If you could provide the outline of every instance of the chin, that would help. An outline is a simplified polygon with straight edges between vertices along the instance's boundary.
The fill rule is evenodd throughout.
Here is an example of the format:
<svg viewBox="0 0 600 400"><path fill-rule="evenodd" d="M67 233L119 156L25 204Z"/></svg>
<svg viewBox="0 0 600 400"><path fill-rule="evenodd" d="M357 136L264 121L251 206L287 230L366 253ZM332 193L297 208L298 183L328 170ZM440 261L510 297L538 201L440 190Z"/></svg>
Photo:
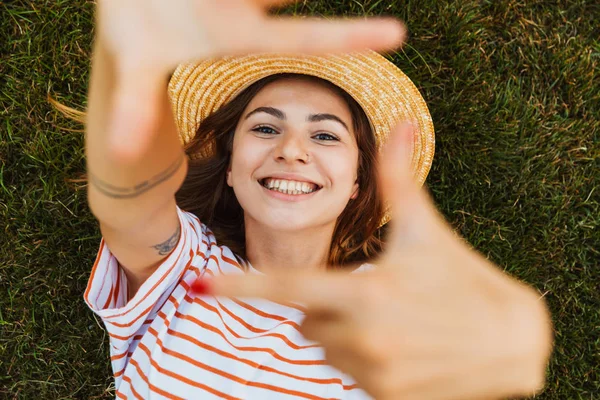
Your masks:
<svg viewBox="0 0 600 400"><path fill-rule="evenodd" d="M303 216L298 218L276 218L278 217L267 218L263 221L258 221L266 226L275 231L279 231L289 233L301 231L307 229L314 229L322 225L316 221L305 218L307 216Z"/></svg>
<svg viewBox="0 0 600 400"><path fill-rule="evenodd" d="M294 213L285 212L279 213L274 213L272 209L263 215L262 213L260 218L256 218L255 221L259 224L265 226L274 231L290 233L297 232L305 230L324 229L331 224L335 224L335 220L330 221L322 219L322 216L314 215L307 215L307 213L294 212Z"/></svg>

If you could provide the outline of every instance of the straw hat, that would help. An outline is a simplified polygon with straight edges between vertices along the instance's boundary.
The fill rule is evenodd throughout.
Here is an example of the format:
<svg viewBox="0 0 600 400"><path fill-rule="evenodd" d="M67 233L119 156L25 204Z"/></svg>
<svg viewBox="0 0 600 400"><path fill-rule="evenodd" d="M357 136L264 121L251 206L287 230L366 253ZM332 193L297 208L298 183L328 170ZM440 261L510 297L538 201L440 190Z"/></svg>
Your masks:
<svg viewBox="0 0 600 400"><path fill-rule="evenodd" d="M401 121L412 121L418 127L411 158L413 175L419 186L423 184L430 169L434 153L435 136L432 120L425 101L411 80L395 65L377 52L369 51L319 56L294 54L256 54L208 59L196 64L180 64L170 79L168 89L182 144L189 142L194 136L201 121L255 82L270 75L281 73L294 73L315 76L331 82L351 95L363 109L370 122L371 127L376 137L378 150L384 146L391 130ZM379 225L389 222L391 216L388 208ZM203 157L209 154L199 154L192 157Z"/></svg>

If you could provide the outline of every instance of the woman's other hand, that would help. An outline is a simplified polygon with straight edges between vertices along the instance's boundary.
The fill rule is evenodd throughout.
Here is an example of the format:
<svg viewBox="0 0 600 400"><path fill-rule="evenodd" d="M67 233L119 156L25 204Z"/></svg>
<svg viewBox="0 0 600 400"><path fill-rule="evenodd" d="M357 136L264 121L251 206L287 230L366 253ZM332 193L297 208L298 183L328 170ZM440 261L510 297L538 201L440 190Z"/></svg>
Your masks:
<svg viewBox="0 0 600 400"><path fill-rule="evenodd" d="M125 159L133 159L143 153L144 147L149 141L159 100L169 75L180 63L220 56L252 53L293 52L312 54L353 51L369 48L380 51L398 48L405 37L405 28L398 20L391 18L358 18L351 20L268 16L268 9L294 2L289 0L98 0L96 14L97 41L101 42L105 53L113 59L117 83L109 133L115 155Z"/></svg>
<svg viewBox="0 0 600 400"><path fill-rule="evenodd" d="M211 294L235 297L260 297L280 302L293 301L306 305L306 317L302 325L302 334L324 346L327 360L334 366L349 374L376 399L439 400L497 399L509 396L529 396L544 388L546 367L552 348L553 337L550 316L546 305L536 291L504 273L455 234L439 213L425 190L416 188L407 155L415 136L410 125L401 125L391 137L381 162L381 184L386 198L392 209L392 224L386 252L377 262L375 270L359 274L343 272L289 272L267 275L217 276L208 287Z"/></svg>

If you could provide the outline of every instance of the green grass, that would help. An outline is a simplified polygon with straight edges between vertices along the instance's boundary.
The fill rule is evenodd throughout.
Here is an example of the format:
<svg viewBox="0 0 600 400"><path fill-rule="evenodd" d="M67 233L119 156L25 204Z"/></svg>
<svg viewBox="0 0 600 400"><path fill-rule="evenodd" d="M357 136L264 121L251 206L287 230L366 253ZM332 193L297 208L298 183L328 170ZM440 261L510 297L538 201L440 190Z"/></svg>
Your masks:
<svg viewBox="0 0 600 400"><path fill-rule="evenodd" d="M445 217L472 245L514 276L537 288L549 302L556 331L556 345L548 371L547 387L538 399L600 399L600 206L600 40L600 4L596 1L381 1L305 1L288 8L289 12L323 15L362 15L393 14L407 20L411 40L393 59L419 87L430 107L437 133L436 154L427 184ZM100 240L98 228L87 207L85 190L69 180L84 172L83 134L59 128L81 128L55 112L46 100L47 93L72 106L85 107L89 68L93 3L73 0L35 1L0 1L0 294L0 398L45 399L114 398L106 335L81 298Z"/></svg>

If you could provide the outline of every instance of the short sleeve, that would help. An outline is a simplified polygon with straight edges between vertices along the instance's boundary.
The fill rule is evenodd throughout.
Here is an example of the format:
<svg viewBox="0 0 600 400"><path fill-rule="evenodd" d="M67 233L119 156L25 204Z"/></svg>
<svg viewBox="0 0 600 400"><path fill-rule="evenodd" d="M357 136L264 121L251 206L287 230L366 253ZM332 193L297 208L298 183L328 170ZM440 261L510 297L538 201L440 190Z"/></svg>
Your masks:
<svg viewBox="0 0 600 400"><path fill-rule="evenodd" d="M197 251L203 230L198 219L194 214L184 211L177 207L177 212L179 219L181 230L180 238L175 248L150 277L145 281L131 300L127 302L127 282L125 273L103 239L101 241L84 297L87 304L103 321L113 342L118 341L129 342L158 304L162 304L178 284L185 271L201 253ZM196 260L199 264L203 264L202 260Z"/></svg>

